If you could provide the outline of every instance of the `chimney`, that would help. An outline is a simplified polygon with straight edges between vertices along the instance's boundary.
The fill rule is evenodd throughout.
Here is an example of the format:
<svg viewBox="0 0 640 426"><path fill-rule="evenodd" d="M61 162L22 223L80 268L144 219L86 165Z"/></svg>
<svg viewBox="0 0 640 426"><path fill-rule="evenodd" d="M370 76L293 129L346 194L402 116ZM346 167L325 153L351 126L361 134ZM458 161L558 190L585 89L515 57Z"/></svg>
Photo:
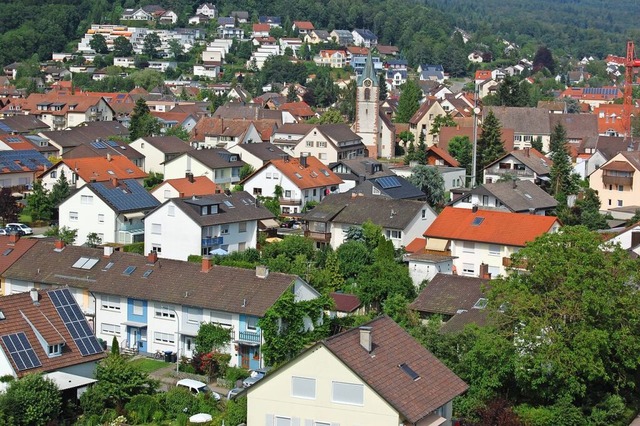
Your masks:
<svg viewBox="0 0 640 426"><path fill-rule="evenodd" d="M103 248L103 256L108 258L112 255L114 251L114 247L105 245Z"/></svg>
<svg viewBox="0 0 640 426"><path fill-rule="evenodd" d="M15 244L20 239L20 235L17 233L10 233L9 236L9 243Z"/></svg>
<svg viewBox="0 0 640 426"><path fill-rule="evenodd" d="M360 328L359 326L360 338L360 345L369 353L371 353L372 349L372 328L367 326L361 326Z"/></svg>
<svg viewBox="0 0 640 426"><path fill-rule="evenodd" d="M526 157L530 157L530 149L531 148L527 147L523 150L525 151L525 155Z"/></svg>
<svg viewBox="0 0 640 426"><path fill-rule="evenodd" d="M107 153L106 156L107 161L109 162L111 161L111 157L110 153Z"/></svg>
<svg viewBox="0 0 640 426"><path fill-rule="evenodd" d="M37 289L35 288L31 288L29 293L32 301L34 304L38 304L39 300L39 294Z"/></svg>
<svg viewBox="0 0 640 426"><path fill-rule="evenodd" d="M55 250L60 251L64 249L66 245L65 242L59 239L58 239L54 241L54 246Z"/></svg>
<svg viewBox="0 0 640 426"><path fill-rule="evenodd" d="M485 279L491 279L491 275L488 271L488 264L482 263L481 262L480 269L480 278Z"/></svg>
<svg viewBox="0 0 640 426"><path fill-rule="evenodd" d="M299 162L301 166L306 168L307 166L307 160L306 156L305 156L301 154L300 157Z"/></svg>
<svg viewBox="0 0 640 426"><path fill-rule="evenodd" d="M212 266L212 260L211 256L207 255L206 255L202 257L202 263L201 272L208 272L211 270Z"/></svg>
<svg viewBox="0 0 640 426"><path fill-rule="evenodd" d="M193 173L189 172L187 172L186 171L185 176L190 183L194 183L194 177Z"/></svg>
<svg viewBox="0 0 640 426"><path fill-rule="evenodd" d="M529 214L534 215L535 215L535 209L533 208L529 208Z"/></svg>
<svg viewBox="0 0 640 426"><path fill-rule="evenodd" d="M256 268L256 277L263 279L265 279L267 278L269 274L269 270L267 266L263 265L257 265Z"/></svg>
<svg viewBox="0 0 640 426"><path fill-rule="evenodd" d="M110 179L110 183L112 184L114 188L117 188L118 184L118 178L114 177L111 177Z"/></svg>
<svg viewBox="0 0 640 426"><path fill-rule="evenodd" d="M477 213L478 209L478 205L477 204L473 204L472 208L472 212L475 213Z"/></svg>
<svg viewBox="0 0 640 426"><path fill-rule="evenodd" d="M157 253L158 252L151 250L147 256L147 260L148 264L155 264L158 259L158 257Z"/></svg>

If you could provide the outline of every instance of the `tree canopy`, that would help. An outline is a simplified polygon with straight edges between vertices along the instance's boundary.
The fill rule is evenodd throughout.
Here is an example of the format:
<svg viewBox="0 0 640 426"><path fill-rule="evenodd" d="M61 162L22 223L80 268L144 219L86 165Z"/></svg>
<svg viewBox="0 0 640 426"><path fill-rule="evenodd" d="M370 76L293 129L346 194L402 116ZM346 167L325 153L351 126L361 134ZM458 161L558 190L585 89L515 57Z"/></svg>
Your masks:
<svg viewBox="0 0 640 426"><path fill-rule="evenodd" d="M400 123L408 123L412 116L419 108L419 103L422 97L422 91L416 82L412 80L409 80L401 86L401 94L398 103L398 107L395 120Z"/></svg>

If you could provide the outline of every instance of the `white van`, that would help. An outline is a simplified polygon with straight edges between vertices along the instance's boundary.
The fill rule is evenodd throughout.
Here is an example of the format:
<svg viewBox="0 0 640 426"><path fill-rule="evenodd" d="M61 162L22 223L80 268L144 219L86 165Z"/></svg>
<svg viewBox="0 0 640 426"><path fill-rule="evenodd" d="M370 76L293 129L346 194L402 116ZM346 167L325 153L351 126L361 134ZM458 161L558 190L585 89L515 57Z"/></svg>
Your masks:
<svg viewBox="0 0 640 426"><path fill-rule="evenodd" d="M218 393L214 392L204 383L196 380L190 379L180 379L176 384L176 386L181 387L188 389L191 393L196 394L209 394L213 398L220 401L220 396Z"/></svg>

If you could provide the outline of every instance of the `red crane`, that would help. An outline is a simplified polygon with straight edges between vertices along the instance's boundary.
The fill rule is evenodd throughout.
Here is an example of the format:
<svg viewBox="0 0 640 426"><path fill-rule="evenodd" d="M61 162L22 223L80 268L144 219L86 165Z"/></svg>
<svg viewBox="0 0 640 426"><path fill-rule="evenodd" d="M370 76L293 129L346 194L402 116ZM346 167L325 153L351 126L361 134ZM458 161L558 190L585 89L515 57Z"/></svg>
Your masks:
<svg viewBox="0 0 640 426"><path fill-rule="evenodd" d="M640 59L635 58L635 47L633 41L627 41L627 50L625 64L625 77L623 101L623 126L625 134L624 133L625 140L631 137L631 119L633 104L633 96L632 96L634 76L634 68L640 68Z"/></svg>

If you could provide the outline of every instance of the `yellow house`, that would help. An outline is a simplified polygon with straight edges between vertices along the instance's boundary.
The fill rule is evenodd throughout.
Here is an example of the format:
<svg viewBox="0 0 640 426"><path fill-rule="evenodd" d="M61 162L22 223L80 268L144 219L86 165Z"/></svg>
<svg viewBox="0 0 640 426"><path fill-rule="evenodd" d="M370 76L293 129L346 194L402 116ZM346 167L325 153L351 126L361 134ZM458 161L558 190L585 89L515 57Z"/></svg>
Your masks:
<svg viewBox="0 0 640 426"><path fill-rule="evenodd" d="M601 202L600 211L611 213L615 218L626 219L630 218L640 206L640 152L634 151L623 151L616 155L592 173L589 177L589 187L597 191Z"/></svg>
<svg viewBox="0 0 640 426"><path fill-rule="evenodd" d="M419 426L451 425L451 400L467 390L467 385L391 319L383 316L366 324L321 341L290 362L247 390L248 426L288 426L299 425L330 426L334 425Z"/></svg>

